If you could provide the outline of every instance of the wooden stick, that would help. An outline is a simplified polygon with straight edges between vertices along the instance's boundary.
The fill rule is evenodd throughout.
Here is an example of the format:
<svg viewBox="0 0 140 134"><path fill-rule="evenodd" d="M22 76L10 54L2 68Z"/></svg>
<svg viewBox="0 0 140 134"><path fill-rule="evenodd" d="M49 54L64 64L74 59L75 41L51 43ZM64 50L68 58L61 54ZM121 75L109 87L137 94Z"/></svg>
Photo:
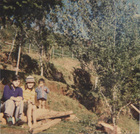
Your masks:
<svg viewBox="0 0 140 134"><path fill-rule="evenodd" d="M46 123L42 125L40 125L37 127L32 129L31 132L33 134L35 134L43 131L57 124L62 120L60 119L54 119L56 120L49 121Z"/></svg>
<svg viewBox="0 0 140 134"><path fill-rule="evenodd" d="M1 84L4 79L3 77L1 81L0 79L0 82Z"/></svg>
<svg viewBox="0 0 140 134"><path fill-rule="evenodd" d="M3 113L0 113L0 121L1 121L4 115Z"/></svg>
<svg viewBox="0 0 140 134"><path fill-rule="evenodd" d="M111 129L109 130L113 130L114 129L113 125L111 125L107 123L100 121L99 120L98 124L103 125L101 126Z"/></svg>
<svg viewBox="0 0 140 134"><path fill-rule="evenodd" d="M12 45L12 43L10 42L4 42L7 44Z"/></svg>
<svg viewBox="0 0 140 134"><path fill-rule="evenodd" d="M73 111L67 111L65 112L59 111L47 110L43 109L45 110L39 109L38 108L36 112L37 118L37 120L44 119L51 119L60 118L67 117L69 115L73 114Z"/></svg>
<svg viewBox="0 0 140 134"><path fill-rule="evenodd" d="M113 126L113 124L110 124L100 121L97 123L101 125L104 127L105 132L106 132L110 134L121 134L121 129L117 126Z"/></svg>
<svg viewBox="0 0 140 134"><path fill-rule="evenodd" d="M134 110L135 109L140 115L140 110L136 108L133 104L129 104L131 105L131 108L132 106Z"/></svg>

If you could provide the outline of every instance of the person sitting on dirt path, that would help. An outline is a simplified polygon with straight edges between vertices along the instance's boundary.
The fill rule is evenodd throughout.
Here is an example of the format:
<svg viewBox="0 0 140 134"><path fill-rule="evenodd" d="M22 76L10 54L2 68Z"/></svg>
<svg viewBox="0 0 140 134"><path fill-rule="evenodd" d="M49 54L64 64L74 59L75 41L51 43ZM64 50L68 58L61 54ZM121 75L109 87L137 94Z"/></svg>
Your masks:
<svg viewBox="0 0 140 134"><path fill-rule="evenodd" d="M42 78L40 78L38 82L38 86L35 91L37 94L37 99L39 102L39 109L41 109L41 108L45 109L45 106L47 98L47 92L48 94L50 90L45 86L45 80Z"/></svg>
<svg viewBox="0 0 140 134"><path fill-rule="evenodd" d="M19 87L20 83L20 79L19 75L14 75L12 78L12 82L4 87L4 93L3 91L2 101L4 102L1 107L1 111L4 112L4 117L6 118L7 124L11 126L12 125L14 125L13 122L12 118L14 115L15 119L15 125L19 125L18 126L23 124L24 123L21 118L22 117L23 109L23 93L22 88Z"/></svg>
<svg viewBox="0 0 140 134"><path fill-rule="evenodd" d="M25 81L26 81L25 87L22 88L23 90L24 106L24 109L27 115L28 125L31 129L32 125L32 116L33 118L33 123L36 124L36 108L37 110L35 103L35 87L34 89L35 84L35 80L33 76L28 76Z"/></svg>

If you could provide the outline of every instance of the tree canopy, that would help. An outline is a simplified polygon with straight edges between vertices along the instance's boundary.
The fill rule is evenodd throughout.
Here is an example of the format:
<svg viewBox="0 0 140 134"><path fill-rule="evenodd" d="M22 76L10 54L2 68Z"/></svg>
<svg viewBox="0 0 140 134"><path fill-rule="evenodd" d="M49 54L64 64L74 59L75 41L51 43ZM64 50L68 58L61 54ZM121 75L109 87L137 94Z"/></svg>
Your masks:
<svg viewBox="0 0 140 134"><path fill-rule="evenodd" d="M7 20L9 21L9 20L13 21L10 23L13 23L20 27L22 27L23 23L27 25L27 26L31 26L32 23L36 20L41 20L43 17L45 12L49 12L50 11L50 7L52 8L56 5L61 5L62 7L62 3L61 0L52 0L54 1L48 0L17 0L2 0L0 3L0 17L3 23L2 23L4 26Z"/></svg>
<svg viewBox="0 0 140 134"><path fill-rule="evenodd" d="M79 60L86 63L92 61L96 71L98 77L100 82L98 87L99 93L101 93L104 99L107 99L110 106L110 110L112 114L116 118L118 113L121 108L129 103L132 103L139 100L139 76L140 65L139 57L140 47L139 43L140 43L139 35L140 37L139 20L134 17L137 12L135 3L130 3L128 4L126 0L103 0L99 1L81 0L77 0L79 1L69 2L68 7L62 10L57 14L58 18L58 22L54 29L58 32L60 32L66 36L67 44L70 44L70 47L75 54Z"/></svg>
<svg viewBox="0 0 140 134"><path fill-rule="evenodd" d="M139 75L140 67L140 54L139 56L140 48L140 23L139 19L135 17L137 10L137 6L133 3L129 3L125 0L71 0L73 1L68 0L66 6L62 8L59 6L62 6L62 2L58 0L50 1L52 0L21 0L17 1L13 0L3 0L0 4L0 17L4 25L9 20L22 30L24 25L30 29L34 22L39 26L38 30L31 31L35 35L29 35L30 39L34 38L41 49L44 44L47 45L47 35L49 30L53 31L58 43L64 46L67 44L75 55L81 62L82 64L86 64L92 61L94 67L96 71L96 76L99 77L98 87L92 91L98 90L98 93L101 94L108 104L112 117L112 118L116 118L120 112L121 108L140 99L139 92L140 82L139 84L140 74ZM54 5L61 5L56 7L54 9ZM51 29L47 24L47 23L51 25ZM82 90L87 90L86 88Z"/></svg>

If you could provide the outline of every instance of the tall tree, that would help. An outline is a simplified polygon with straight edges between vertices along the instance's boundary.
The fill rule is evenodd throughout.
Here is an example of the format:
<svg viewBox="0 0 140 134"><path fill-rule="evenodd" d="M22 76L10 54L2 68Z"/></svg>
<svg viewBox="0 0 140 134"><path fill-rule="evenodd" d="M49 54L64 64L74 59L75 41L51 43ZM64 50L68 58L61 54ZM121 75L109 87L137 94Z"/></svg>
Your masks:
<svg viewBox="0 0 140 134"><path fill-rule="evenodd" d="M13 0L3 0L1 1L0 2L0 16L1 22L0 24L5 26L6 22L9 21L12 23L10 24L15 24L20 30L21 41L19 45L19 57L17 61L17 69L16 73L18 73L18 70L20 58L20 52L23 41L23 38L24 28L22 27L26 26L27 28L31 27L32 24L37 20L41 21L46 14L50 11L50 7L54 8L55 5L61 5L62 7L62 3L61 0L52 0L54 1L48 0L49 1L43 0L17 0L19 1Z"/></svg>
<svg viewBox="0 0 140 134"><path fill-rule="evenodd" d="M83 0L79 0L75 2L68 4L68 6L62 13L58 14L59 18L59 22L56 28L59 33L60 32L66 35L71 48L75 53L78 59L83 62L93 61L100 83L98 89L100 93L106 101L109 108L114 125L117 124L117 118L122 108L139 99L139 84L138 80L139 62L139 51L140 53L139 39L140 33L139 28L139 24L134 17L136 13L136 6L132 3L128 4L126 0L103 0L99 1ZM90 44L86 43L90 40Z"/></svg>

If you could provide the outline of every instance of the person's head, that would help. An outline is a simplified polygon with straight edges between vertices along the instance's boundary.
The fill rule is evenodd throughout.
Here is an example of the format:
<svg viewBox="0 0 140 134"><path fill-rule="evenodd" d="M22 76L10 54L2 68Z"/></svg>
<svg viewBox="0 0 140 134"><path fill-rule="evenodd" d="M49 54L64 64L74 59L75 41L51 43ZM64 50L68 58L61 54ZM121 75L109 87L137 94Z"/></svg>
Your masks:
<svg viewBox="0 0 140 134"><path fill-rule="evenodd" d="M26 79L26 88L31 89L33 89L35 85L35 80L33 76L28 76Z"/></svg>
<svg viewBox="0 0 140 134"><path fill-rule="evenodd" d="M14 75L12 78L12 83L11 83L14 88L15 86L15 88L19 86L20 84L20 76L18 75Z"/></svg>
<svg viewBox="0 0 140 134"><path fill-rule="evenodd" d="M39 87L40 86L44 86L45 82L46 81L42 78L40 78L38 82Z"/></svg>

